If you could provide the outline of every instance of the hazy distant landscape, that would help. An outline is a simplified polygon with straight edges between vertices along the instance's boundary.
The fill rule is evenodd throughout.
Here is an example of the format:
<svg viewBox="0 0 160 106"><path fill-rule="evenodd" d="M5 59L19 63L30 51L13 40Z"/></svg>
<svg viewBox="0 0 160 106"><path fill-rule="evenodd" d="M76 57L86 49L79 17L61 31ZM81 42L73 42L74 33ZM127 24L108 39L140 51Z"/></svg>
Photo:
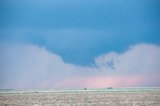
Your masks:
<svg viewBox="0 0 160 106"><path fill-rule="evenodd" d="M98 106L102 106L106 105L111 106L140 106L144 105L153 106L159 106L160 104L160 89L158 88L120 88L116 89L71 89L43 90L29 90L23 91L17 90L10 90L6 91L2 90L0 94L0 106L51 106L55 105L60 106L86 106L91 106L93 105Z"/></svg>

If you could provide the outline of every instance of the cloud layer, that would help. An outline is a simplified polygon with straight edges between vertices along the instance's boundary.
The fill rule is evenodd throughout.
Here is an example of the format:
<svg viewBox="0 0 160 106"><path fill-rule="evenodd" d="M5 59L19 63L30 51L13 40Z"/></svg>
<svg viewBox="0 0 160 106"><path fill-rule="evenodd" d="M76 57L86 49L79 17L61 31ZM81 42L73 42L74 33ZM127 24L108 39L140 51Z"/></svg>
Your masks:
<svg viewBox="0 0 160 106"><path fill-rule="evenodd" d="M125 87L148 86L160 86L160 77L159 79L160 71L160 47L155 45L147 44L140 44L132 46L127 50L125 52L121 53L112 52L101 55L95 58L95 64L93 64L89 67L66 63L63 60L59 55L50 52L43 47L39 47L35 45L30 45L26 44L22 45L14 44L15 45L5 44L1 44L0 47L0 88L16 88L20 89L39 88L70 88L93 87L105 87L109 86L118 87Z"/></svg>

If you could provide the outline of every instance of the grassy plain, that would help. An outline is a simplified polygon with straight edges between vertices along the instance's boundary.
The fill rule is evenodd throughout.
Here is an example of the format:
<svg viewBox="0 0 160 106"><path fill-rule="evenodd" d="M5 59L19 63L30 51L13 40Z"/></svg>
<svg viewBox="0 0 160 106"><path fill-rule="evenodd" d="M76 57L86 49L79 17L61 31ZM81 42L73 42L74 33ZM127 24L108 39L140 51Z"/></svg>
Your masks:
<svg viewBox="0 0 160 106"><path fill-rule="evenodd" d="M2 90L0 92L0 106L143 106L160 106L160 88L120 88L116 89L73 89L45 90L18 90L8 90L10 91Z"/></svg>

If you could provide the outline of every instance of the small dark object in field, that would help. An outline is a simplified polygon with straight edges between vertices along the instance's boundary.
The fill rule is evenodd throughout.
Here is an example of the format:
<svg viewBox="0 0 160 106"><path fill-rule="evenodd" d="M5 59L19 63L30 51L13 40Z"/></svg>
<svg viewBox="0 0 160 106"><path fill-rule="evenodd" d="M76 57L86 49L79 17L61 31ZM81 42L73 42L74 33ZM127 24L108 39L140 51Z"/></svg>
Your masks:
<svg viewBox="0 0 160 106"><path fill-rule="evenodd" d="M114 89L112 87L108 87L107 89Z"/></svg>
<svg viewBox="0 0 160 106"><path fill-rule="evenodd" d="M87 88L84 88L85 91Z"/></svg>
<svg viewBox="0 0 160 106"><path fill-rule="evenodd" d="M91 101L88 101L88 103L91 103Z"/></svg>

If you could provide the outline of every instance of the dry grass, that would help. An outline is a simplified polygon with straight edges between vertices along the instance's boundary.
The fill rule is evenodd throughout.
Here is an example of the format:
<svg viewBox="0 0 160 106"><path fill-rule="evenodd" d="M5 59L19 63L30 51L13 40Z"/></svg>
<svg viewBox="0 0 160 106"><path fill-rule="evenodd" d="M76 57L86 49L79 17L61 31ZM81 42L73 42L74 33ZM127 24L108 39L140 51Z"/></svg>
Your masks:
<svg viewBox="0 0 160 106"><path fill-rule="evenodd" d="M140 106L144 105L153 106L160 106L160 92L103 92L99 91L99 92L92 91L86 92L88 91L79 92L73 91L71 92L30 92L16 93L0 93L0 106L57 106L101 106Z"/></svg>

